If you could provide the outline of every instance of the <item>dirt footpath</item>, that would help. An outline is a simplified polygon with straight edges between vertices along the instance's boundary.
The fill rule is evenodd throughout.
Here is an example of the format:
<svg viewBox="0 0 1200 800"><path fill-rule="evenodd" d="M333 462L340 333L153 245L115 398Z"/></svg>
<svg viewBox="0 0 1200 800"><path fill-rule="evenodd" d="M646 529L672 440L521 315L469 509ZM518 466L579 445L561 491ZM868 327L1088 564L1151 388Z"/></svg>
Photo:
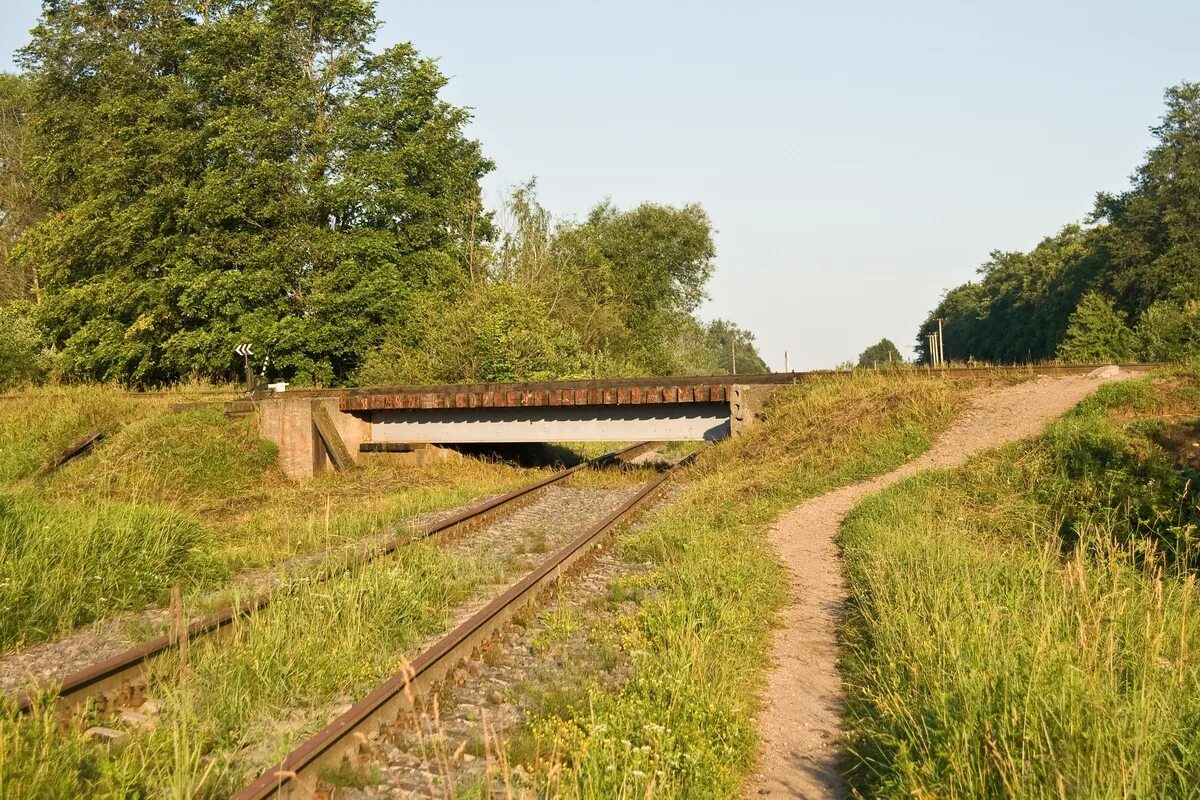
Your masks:
<svg viewBox="0 0 1200 800"><path fill-rule="evenodd" d="M769 676L765 707L759 719L761 758L744 791L746 797L838 798L848 793L838 769L841 722L841 683L837 668L837 628L846 596L836 538L842 520L863 498L925 469L959 465L975 453L1040 432L1051 420L1063 414L1105 382L1132 377L1109 366L1087 376L1043 378L1013 386L987 390L975 397L972 407L950 427L927 453L883 476L836 490L808 501L779 518L772 531L772 540L790 574L790 603L784 610L772 647L773 673Z"/></svg>

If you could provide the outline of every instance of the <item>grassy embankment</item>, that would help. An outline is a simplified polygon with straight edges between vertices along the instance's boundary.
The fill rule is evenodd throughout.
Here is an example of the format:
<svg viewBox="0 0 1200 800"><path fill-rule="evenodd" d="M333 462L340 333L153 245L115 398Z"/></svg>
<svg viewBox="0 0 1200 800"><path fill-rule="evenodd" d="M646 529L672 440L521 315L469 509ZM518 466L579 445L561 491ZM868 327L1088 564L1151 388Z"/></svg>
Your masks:
<svg viewBox="0 0 1200 800"><path fill-rule="evenodd" d="M539 789L555 797L727 797L735 795L754 757L756 698L766 672L772 613L785 599L786 580L765 534L778 513L822 491L887 471L927 449L932 436L948 424L971 384L907 373L865 374L830 378L784 392L772 403L767 422L740 438L707 452L693 471L693 482L678 502L658 513L622 544L622 556L634 562L653 562L652 572L614 588L624 598L641 598L636 610L588 634L604 647L616 641L620 654L615 660L633 676L618 689L607 688L599 675L570 677L570 685L538 688L547 705L536 702L529 733L515 738L524 757L510 753L517 762L538 751L531 766Z"/></svg>
<svg viewBox="0 0 1200 800"><path fill-rule="evenodd" d="M167 793L175 797L226 796L325 722L336 707L360 696L397 668L399 655L411 656L423 640L446 627L454 608L480 584L499 580L510 565L478 552L470 560L430 544L419 544L370 567L337 578L314 590L282 595L266 612L244 621L221 643L195 643L186 669L171 657L157 663L149 692L155 706L145 726L121 725L127 733L119 747L105 748L80 734L94 720L84 720L76 730L61 736L48 713L25 718L0 713L0 797L121 797ZM224 451L233 463L260 447L247 425L213 412L192 412L178 416L152 415L127 425L90 464L70 467L44 487L23 486L46 503L64 502L80 493L121 497L123 502L164 504L209 522L206 558L227 571L235 563L248 563L244 542L266 537L250 554L259 559L285 546L294 551L299 529L314 546L328 544L331 536L364 534L420 504L529 479L531 473L496 464L468 462L418 470L382 467L299 485L281 482L267 466L243 482L231 479L230 469L212 467ZM335 510L324 530L324 510L330 496ZM633 474L613 476L618 484L635 479ZM162 426L162 430L137 432L140 425ZM234 445L206 442L231 437ZM197 460L195 470L178 468ZM171 445L160 441L169 432Z"/></svg>
<svg viewBox="0 0 1200 800"><path fill-rule="evenodd" d="M415 468L381 465L298 484L285 481L274 467L274 447L255 436L253 419L227 419L218 408L170 414L168 404L190 399L189 393L139 398L109 387L75 387L27 394L0 402L0 651L54 637L99 617L161 601L172 584L196 592L219 586L240 571L274 564L291 556L338 545L384 530L388 525L420 513L455 506L480 495L504 491L532 478L532 471L472 460ZM94 452L41 479L35 473L74 439L93 429L107 433Z"/></svg>
<svg viewBox="0 0 1200 800"><path fill-rule="evenodd" d="M961 469L923 474L864 502L848 519L842 534L854 602L844 635L844 672L848 685L849 773L855 790L864 797L1196 797L1200 769L1200 631L1195 576L1200 559L1197 481L1200 471L1200 374L1177 372L1164 378L1109 385L1050 428L1043 437L980 456Z"/></svg>

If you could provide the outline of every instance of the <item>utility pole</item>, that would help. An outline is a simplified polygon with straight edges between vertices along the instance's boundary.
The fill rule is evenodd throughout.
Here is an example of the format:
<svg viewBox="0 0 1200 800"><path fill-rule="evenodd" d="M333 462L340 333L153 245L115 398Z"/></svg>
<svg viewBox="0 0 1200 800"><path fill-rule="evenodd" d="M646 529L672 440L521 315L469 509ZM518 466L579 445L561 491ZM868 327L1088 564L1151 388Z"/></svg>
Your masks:
<svg viewBox="0 0 1200 800"><path fill-rule="evenodd" d="M786 350L784 353L784 371L785 373L789 372L788 353Z"/></svg>
<svg viewBox="0 0 1200 800"><path fill-rule="evenodd" d="M731 356L732 372L735 376L737 374L736 365L736 359L735 340L731 339L731 343L730 347L731 351Z"/></svg>
<svg viewBox="0 0 1200 800"><path fill-rule="evenodd" d="M938 326L938 339L939 361L943 366L945 362L944 349L943 318L937 318Z"/></svg>

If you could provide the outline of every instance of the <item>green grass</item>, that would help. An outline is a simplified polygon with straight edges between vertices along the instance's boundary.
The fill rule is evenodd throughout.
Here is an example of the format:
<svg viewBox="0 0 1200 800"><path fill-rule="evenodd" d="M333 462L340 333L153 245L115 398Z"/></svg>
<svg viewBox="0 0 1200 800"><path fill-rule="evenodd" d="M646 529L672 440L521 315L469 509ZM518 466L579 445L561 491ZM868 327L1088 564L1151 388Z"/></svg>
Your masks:
<svg viewBox="0 0 1200 800"><path fill-rule="evenodd" d="M931 437L949 423L969 384L914 374L882 374L871 372L822 380L783 392L768 408L767 421L740 438L710 449L691 472L692 483L680 501L661 511L623 544L622 555L633 561L654 563L653 571L629 586L621 585L610 600L638 599L638 609L593 634L594 640L621 642L621 656L632 666L632 678L618 689L606 688L597 676L558 688L573 701L536 714L531 725L538 761L532 765L538 790L555 797L728 797L736 795L757 751L754 717L765 670L773 613L786 598L786 579L765 534L778 513L829 488L889 470L928 448ZM516 739L528 743L529 735L518 733Z"/></svg>
<svg viewBox="0 0 1200 800"><path fill-rule="evenodd" d="M192 518L160 505L133 506L119 502L46 504L28 492L6 494L0 492L0 652L25 642L40 641L119 610L137 609L162 598L171 586L196 587L211 584L225 573L208 552L212 534Z"/></svg>
<svg viewBox="0 0 1200 800"><path fill-rule="evenodd" d="M1108 385L1039 438L978 457L962 469L924 474L867 500L847 519L842 536L853 602L843 635L843 673L847 683L848 773L857 794L868 797L1197 797L1200 768L1200 617L1196 612L1197 473L1180 464L1179 453L1160 445L1165 424L1154 415L1177 420L1200 414L1194 376L1183 373L1164 380Z"/></svg>
<svg viewBox="0 0 1200 800"><path fill-rule="evenodd" d="M181 391L178 396L156 396L149 398L124 392L113 386L92 385L61 387L54 390L34 390L18 395L7 395L0 399L0 485L32 476L37 469L63 451L72 441L95 430L110 436L125 424L161 410L169 403L187 400L192 394Z"/></svg>
<svg viewBox="0 0 1200 800"><path fill-rule="evenodd" d="M48 713L25 718L0 712L0 797L78 797L112 798L135 796L221 797L230 795L251 776L274 764L302 739L326 723L333 708L359 698L399 667L402 655L414 656L417 645L446 626L452 608L469 594L474 585L474 567L425 544L407 548L391 559L306 592L281 596L266 610L237 624L222 641L202 640L194 644L186 668L173 655L156 662L150 678L149 696L160 706L154 731L130 731L120 747L109 749L86 742L77 729L56 738L47 733Z"/></svg>
<svg viewBox="0 0 1200 800"><path fill-rule="evenodd" d="M172 584L194 592L213 590L240 572L271 567L294 556L331 549L386 532L409 517L460 505L482 495L504 492L545 472L470 459L418 467L376 462L347 474L332 474L301 483L288 482L275 468L275 447L258 437L254 418L229 419L217 408L170 413L169 404L194 398L194 390L152 396L134 395L113 387L95 386L36 391L0 400L0 651L52 638L86 622L163 601ZM35 472L77 437L94 429L107 434L93 451L45 477L35 478Z"/></svg>
<svg viewBox="0 0 1200 800"><path fill-rule="evenodd" d="M258 437L254 418L228 419L220 407L174 413L153 413L130 421L106 441L99 444L93 456L81 458L64 466L46 481L46 493L52 496L100 495L136 502L150 499L198 512L241 495L274 476L276 446Z"/></svg>

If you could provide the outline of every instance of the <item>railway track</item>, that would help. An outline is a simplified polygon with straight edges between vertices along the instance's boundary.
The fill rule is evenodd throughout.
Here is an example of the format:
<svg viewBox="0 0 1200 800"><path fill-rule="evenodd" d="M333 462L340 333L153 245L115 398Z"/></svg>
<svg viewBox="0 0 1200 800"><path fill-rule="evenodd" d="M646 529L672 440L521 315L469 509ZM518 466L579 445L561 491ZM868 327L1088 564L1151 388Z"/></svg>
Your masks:
<svg viewBox="0 0 1200 800"><path fill-rule="evenodd" d="M66 676L58 684L54 710L61 716L67 716L89 701L95 701L97 712L104 716L123 708L137 707L144 699L144 675L151 662L178 648L182 637L166 634L141 643ZM308 585L324 582L386 556L409 543L437 536L447 536L464 531L511 512L532 499L540 490L563 481L581 470L602 466L631 458L653 446L654 442L643 442L582 462L495 498L473 505L442 520L425 524L390 538L377 547L356 554L351 558L321 570ZM228 631L234 621L254 614L270 606L279 591L263 591L242 603L220 609L190 623L184 634L188 642ZM45 689L27 692L17 700L18 712L28 713L38 706Z"/></svg>
<svg viewBox="0 0 1200 800"><path fill-rule="evenodd" d="M265 800L269 798L327 798L328 790L322 784L321 771L346 766L357 769L369 762L371 751L363 745L369 733L394 725L403 713L413 710L421 697L425 697L517 615L575 565L613 529L654 496L679 468L690 462L695 454L680 460L646 484L605 517L543 560L541 564L412 660L368 694L234 796L234 800Z"/></svg>

